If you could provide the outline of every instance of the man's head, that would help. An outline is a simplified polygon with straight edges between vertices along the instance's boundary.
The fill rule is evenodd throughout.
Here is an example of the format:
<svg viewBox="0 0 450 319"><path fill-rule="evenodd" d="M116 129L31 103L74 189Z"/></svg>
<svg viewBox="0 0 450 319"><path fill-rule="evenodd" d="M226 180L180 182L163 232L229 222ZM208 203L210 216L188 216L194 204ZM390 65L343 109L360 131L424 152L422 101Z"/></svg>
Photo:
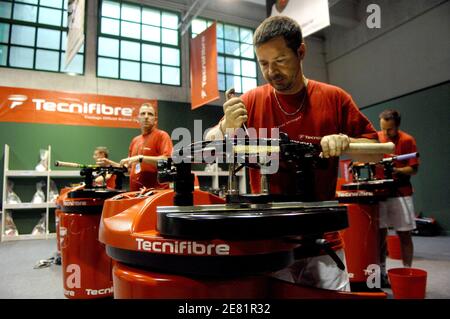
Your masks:
<svg viewBox="0 0 450 319"><path fill-rule="evenodd" d="M138 119L141 127L141 131L144 133L150 133L153 128L156 124L156 113L154 108L151 104L147 103L143 103L145 104L142 104L139 110Z"/></svg>
<svg viewBox="0 0 450 319"><path fill-rule="evenodd" d="M384 134L391 139L396 137L398 133L399 128L401 121L401 116L400 114L397 110L389 109L384 111L379 115L380 123L380 127Z"/></svg>
<svg viewBox="0 0 450 319"><path fill-rule="evenodd" d="M96 147L94 151L93 156L94 161L95 161L100 158L108 158L109 153L108 148L103 146L98 146L100 147Z"/></svg>
<svg viewBox="0 0 450 319"><path fill-rule="evenodd" d="M304 43L300 26L295 20L285 16L276 16L265 19L256 30L254 36L253 41L258 62L264 77L276 90L282 93L292 94L297 92L303 87L303 75L301 63L305 55L306 48Z"/></svg>

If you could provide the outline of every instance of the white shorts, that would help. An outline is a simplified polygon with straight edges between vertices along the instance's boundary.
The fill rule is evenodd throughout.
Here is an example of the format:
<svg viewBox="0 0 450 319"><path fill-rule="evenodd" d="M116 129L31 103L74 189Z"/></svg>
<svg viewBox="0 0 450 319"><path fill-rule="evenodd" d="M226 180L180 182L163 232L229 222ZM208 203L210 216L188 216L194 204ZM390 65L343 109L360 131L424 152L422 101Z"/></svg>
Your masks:
<svg viewBox="0 0 450 319"><path fill-rule="evenodd" d="M412 196L407 196L403 197L397 197L389 198L385 201L379 202L379 210L380 220L379 227L384 228L393 227L397 231L410 231L416 228L415 218L415 214Z"/></svg>
<svg viewBox="0 0 450 319"><path fill-rule="evenodd" d="M274 273L272 276L285 281L306 286L310 286L318 288L339 291L350 291L350 286L349 277L347 271L339 269L336 264L329 255L318 256L305 258L298 260L290 266ZM334 251L346 266L344 250L340 249L341 250Z"/></svg>

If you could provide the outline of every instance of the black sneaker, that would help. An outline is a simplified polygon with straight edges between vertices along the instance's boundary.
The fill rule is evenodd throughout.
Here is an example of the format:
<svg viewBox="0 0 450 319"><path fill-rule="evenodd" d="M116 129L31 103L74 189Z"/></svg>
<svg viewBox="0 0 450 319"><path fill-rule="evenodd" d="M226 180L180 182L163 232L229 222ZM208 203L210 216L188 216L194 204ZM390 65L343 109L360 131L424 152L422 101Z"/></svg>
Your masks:
<svg viewBox="0 0 450 319"><path fill-rule="evenodd" d="M59 255L57 256L56 257L54 261L54 264L57 265L61 265L61 256Z"/></svg>

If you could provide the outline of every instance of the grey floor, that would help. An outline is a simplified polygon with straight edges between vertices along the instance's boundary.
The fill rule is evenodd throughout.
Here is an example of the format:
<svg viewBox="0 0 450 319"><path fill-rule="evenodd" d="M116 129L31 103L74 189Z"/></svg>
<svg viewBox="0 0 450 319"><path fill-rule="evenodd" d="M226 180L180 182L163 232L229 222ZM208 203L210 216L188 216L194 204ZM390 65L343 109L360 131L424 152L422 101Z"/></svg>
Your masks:
<svg viewBox="0 0 450 319"><path fill-rule="evenodd" d="M33 269L34 265L41 259L52 257L56 250L56 240L51 240L38 240L14 241L0 243L0 299L7 299L15 298L32 299L36 298L51 299L63 298L61 266L53 265L47 268ZM428 272L427 293L427 298L441 298L450 299L450 237L413 237L415 248L415 257L413 267L423 269ZM388 268L401 267L401 261L388 259ZM391 299L391 289L386 289Z"/></svg>

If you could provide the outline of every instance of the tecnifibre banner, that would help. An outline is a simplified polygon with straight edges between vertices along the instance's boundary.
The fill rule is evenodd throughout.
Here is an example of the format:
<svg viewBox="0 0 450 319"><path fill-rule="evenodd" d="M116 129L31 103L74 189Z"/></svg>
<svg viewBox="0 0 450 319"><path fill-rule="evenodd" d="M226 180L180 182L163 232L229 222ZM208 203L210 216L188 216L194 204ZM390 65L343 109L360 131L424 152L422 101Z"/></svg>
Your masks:
<svg viewBox="0 0 450 319"><path fill-rule="evenodd" d="M140 106L144 103L150 103L154 108L157 113L157 101L155 100L88 94L71 93L63 92L32 89L9 87L0 87L0 122L38 123L83 126L115 127L120 128L140 128L137 118Z"/></svg>
<svg viewBox="0 0 450 319"><path fill-rule="evenodd" d="M194 109L213 101L219 98L218 82L217 75L217 51L216 28L216 23L213 23L210 27L191 40L191 98L192 104L191 108Z"/></svg>
<svg viewBox="0 0 450 319"><path fill-rule="evenodd" d="M83 44L84 42L84 34L85 0L69 0L68 5L68 23L67 46L65 58L65 65L66 69L70 63Z"/></svg>

